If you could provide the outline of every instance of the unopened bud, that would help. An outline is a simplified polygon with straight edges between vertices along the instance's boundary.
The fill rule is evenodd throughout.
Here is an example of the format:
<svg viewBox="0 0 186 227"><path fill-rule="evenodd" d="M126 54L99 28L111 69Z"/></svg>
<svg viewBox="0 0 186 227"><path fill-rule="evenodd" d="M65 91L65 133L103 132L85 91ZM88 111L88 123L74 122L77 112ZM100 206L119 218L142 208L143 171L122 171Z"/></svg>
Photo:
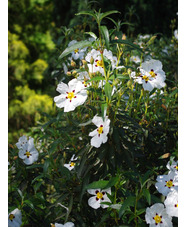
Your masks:
<svg viewBox="0 0 186 227"><path fill-rule="evenodd" d="M91 55L90 64L92 64L93 66L94 60L94 59Z"/></svg>
<svg viewBox="0 0 186 227"><path fill-rule="evenodd" d="M71 76L71 72L69 71L65 74L67 74L67 76Z"/></svg>
<svg viewBox="0 0 186 227"><path fill-rule="evenodd" d="M85 61L83 58L82 63L83 65L87 65L86 59Z"/></svg>
<svg viewBox="0 0 186 227"><path fill-rule="evenodd" d="M116 35L114 39L117 40L118 40L118 37Z"/></svg>
<svg viewBox="0 0 186 227"><path fill-rule="evenodd" d="M71 62L71 66L74 67L76 66L76 63L72 60Z"/></svg>
<svg viewBox="0 0 186 227"><path fill-rule="evenodd" d="M74 70L72 73L73 76L76 75L77 71Z"/></svg>
<svg viewBox="0 0 186 227"><path fill-rule="evenodd" d="M122 40L126 40L126 38L127 38L125 34L122 35Z"/></svg>

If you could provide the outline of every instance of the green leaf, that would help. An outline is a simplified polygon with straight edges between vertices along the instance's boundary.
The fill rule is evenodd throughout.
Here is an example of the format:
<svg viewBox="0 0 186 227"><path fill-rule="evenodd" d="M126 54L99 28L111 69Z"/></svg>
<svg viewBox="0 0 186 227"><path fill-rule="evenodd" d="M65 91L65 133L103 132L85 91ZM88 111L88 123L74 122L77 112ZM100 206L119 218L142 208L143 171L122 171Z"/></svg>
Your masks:
<svg viewBox="0 0 186 227"><path fill-rule="evenodd" d="M149 205L151 205L151 195L148 189L144 188L143 190L143 194L145 197Z"/></svg>
<svg viewBox="0 0 186 227"><path fill-rule="evenodd" d="M146 208L143 208L139 210L135 213L138 215L140 215L146 211Z"/></svg>
<svg viewBox="0 0 186 227"><path fill-rule="evenodd" d="M28 205L31 209L34 209L34 207L33 203L29 200L24 200L24 205Z"/></svg>
<svg viewBox="0 0 186 227"><path fill-rule="evenodd" d="M100 76L96 76L98 77L95 77L87 81L87 83L91 82L92 81L98 81L106 79Z"/></svg>
<svg viewBox="0 0 186 227"><path fill-rule="evenodd" d="M78 42L74 44L73 45L66 48L59 57L59 59L61 59L66 56L72 52L77 49L79 49L89 46L93 45L92 44L92 42L88 41L81 41L79 42Z"/></svg>
<svg viewBox="0 0 186 227"><path fill-rule="evenodd" d="M96 19L97 19L96 14L92 13L94 12L86 11L82 11L74 15L80 16L78 15L88 15L94 17Z"/></svg>
<svg viewBox="0 0 186 227"><path fill-rule="evenodd" d="M21 199L25 198L24 197L21 190L19 189L17 189L19 196L20 194Z"/></svg>
<svg viewBox="0 0 186 227"><path fill-rule="evenodd" d="M85 34L88 34L95 39L97 39L97 37L95 33L91 32L85 32Z"/></svg>
<svg viewBox="0 0 186 227"><path fill-rule="evenodd" d="M97 181L93 182L85 187L87 188L85 189L101 189L105 188L105 187L108 183L110 181L103 180L99 180L101 181Z"/></svg>
<svg viewBox="0 0 186 227"><path fill-rule="evenodd" d="M104 17L106 17L111 14L120 13L120 12L116 10L111 10L113 11L109 11L104 13L103 12L100 18L100 23L101 21Z"/></svg>
<svg viewBox="0 0 186 227"><path fill-rule="evenodd" d="M109 43L117 44L117 43L121 44L125 44L130 46L141 52L143 52L143 51L140 47L139 45L134 44L131 42L127 40L123 40L117 39L119 40L113 40Z"/></svg>
<svg viewBox="0 0 186 227"><path fill-rule="evenodd" d="M105 102L101 104L101 115L104 121L106 115L107 109L107 103Z"/></svg>
<svg viewBox="0 0 186 227"><path fill-rule="evenodd" d="M104 189L110 188L111 187L115 185L118 181L119 177L118 176L116 177L112 177L109 181L107 185L106 185Z"/></svg>
<svg viewBox="0 0 186 227"><path fill-rule="evenodd" d="M109 32L106 26L100 26L101 32L105 40L105 43L108 50L109 48L109 43L110 41L109 36Z"/></svg>
<svg viewBox="0 0 186 227"><path fill-rule="evenodd" d="M26 169L39 168L43 168L43 164L36 164L28 166L27 165Z"/></svg>
<svg viewBox="0 0 186 227"><path fill-rule="evenodd" d="M129 80L130 79L128 75L119 74L115 75L113 74L110 78L109 76L109 80L112 79L110 80L115 79L117 79L115 78L120 79Z"/></svg>
<svg viewBox="0 0 186 227"><path fill-rule="evenodd" d="M119 218L121 218L121 217L129 206L134 206L134 203L136 198L133 196L129 196L124 202L122 206L119 211Z"/></svg>
<svg viewBox="0 0 186 227"><path fill-rule="evenodd" d="M105 95L109 98L107 99L111 100L112 88L112 87L109 82L106 82L105 86L104 87Z"/></svg>

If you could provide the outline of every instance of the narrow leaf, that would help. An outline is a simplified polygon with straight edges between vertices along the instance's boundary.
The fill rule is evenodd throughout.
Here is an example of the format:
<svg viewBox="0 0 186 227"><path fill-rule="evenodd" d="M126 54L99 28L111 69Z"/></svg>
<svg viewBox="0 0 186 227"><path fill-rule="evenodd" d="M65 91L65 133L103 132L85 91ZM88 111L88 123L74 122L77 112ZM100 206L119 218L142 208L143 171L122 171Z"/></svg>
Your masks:
<svg viewBox="0 0 186 227"><path fill-rule="evenodd" d="M105 188L105 187L108 183L110 181L103 180L99 180L101 181L97 181L93 182L85 187L87 188L85 189L101 189Z"/></svg>
<svg viewBox="0 0 186 227"><path fill-rule="evenodd" d="M85 34L88 34L95 39L97 39L97 37L95 33L91 32L85 32Z"/></svg>
<svg viewBox="0 0 186 227"><path fill-rule="evenodd" d="M143 190L143 194L145 197L149 205L151 205L151 197L150 193L148 189L144 188Z"/></svg>
<svg viewBox="0 0 186 227"><path fill-rule="evenodd" d="M105 95L109 98L107 99L111 100L112 88L109 82L106 82L105 86L104 87Z"/></svg>
<svg viewBox="0 0 186 227"><path fill-rule="evenodd" d="M131 42L127 40L123 40L117 39L119 40L112 40L111 43L116 44L116 43L129 45L130 46L138 50L138 51L143 52L143 51L140 47L139 45L134 44Z"/></svg>
<svg viewBox="0 0 186 227"><path fill-rule="evenodd" d="M106 26L102 26L100 27L101 31L101 32L105 40L105 43L108 50L109 48L109 43L110 41L109 36L109 32Z"/></svg>
<svg viewBox="0 0 186 227"><path fill-rule="evenodd" d="M109 11L102 14L100 18L100 22L104 17L106 17L111 14L120 13L120 12L116 10L111 10L113 11Z"/></svg>
<svg viewBox="0 0 186 227"><path fill-rule="evenodd" d="M89 46L93 45L92 44L92 42L88 41L81 41L79 42L78 42L74 44L73 45L66 48L59 57L59 59L60 59L66 56L72 52L77 49L79 49Z"/></svg>

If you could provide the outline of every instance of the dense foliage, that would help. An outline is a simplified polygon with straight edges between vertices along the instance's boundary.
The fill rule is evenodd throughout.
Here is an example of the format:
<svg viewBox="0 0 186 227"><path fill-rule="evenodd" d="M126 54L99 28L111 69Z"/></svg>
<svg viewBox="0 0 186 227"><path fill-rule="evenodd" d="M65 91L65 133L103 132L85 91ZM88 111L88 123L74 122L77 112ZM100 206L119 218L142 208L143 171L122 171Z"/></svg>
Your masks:
<svg viewBox="0 0 186 227"><path fill-rule="evenodd" d="M54 28L51 17L52 11L60 3L56 1L35 0L30 2L22 1L9 3L10 10L16 13L15 4L19 4L26 16L20 15L19 24L15 25L10 16L9 55L10 78L9 83L10 96L9 113L11 128L11 132L17 140L9 145L9 220L14 221L10 212L17 208L22 212L22 226L48 226L52 223L60 223L73 222L77 227L88 226L147 226L146 208L158 203L163 204L167 195L160 193L156 180L158 175L171 174L166 167L168 162L172 163L178 159L177 146L177 102L178 94L177 79L178 75L177 68L178 41L176 30L176 20L171 21L171 38L151 32L151 34L135 34L133 21L121 21L115 16L121 14L116 10L107 12L95 11L83 11L70 20L71 27L62 27L54 32ZM146 65L153 62L153 68L143 74ZM28 25L22 31L22 26L26 23L22 18L27 18ZM172 217L173 226L177 226L177 217ZM161 216L155 215L156 224L161 221ZM93 204L103 198L107 202L99 204ZM92 205L89 201L92 195L96 197ZM33 137L28 140L21 135L27 135ZM56 23L60 23L60 16L56 17ZM50 37L53 31L55 44ZM84 10L83 5L79 4L79 10ZM122 26L126 26L126 33L122 31ZM37 23L38 17L42 19L39 25ZM55 45L55 52L51 52ZM90 7L88 1L86 6Z"/></svg>

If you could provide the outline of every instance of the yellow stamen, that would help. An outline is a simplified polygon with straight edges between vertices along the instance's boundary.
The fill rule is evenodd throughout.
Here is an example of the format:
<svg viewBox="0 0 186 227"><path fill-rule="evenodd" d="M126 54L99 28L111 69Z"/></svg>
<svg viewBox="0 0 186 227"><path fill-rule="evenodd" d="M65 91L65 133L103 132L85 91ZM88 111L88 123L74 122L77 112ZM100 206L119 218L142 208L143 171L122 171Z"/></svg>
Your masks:
<svg viewBox="0 0 186 227"><path fill-rule="evenodd" d="M149 77L145 75L141 78L144 79L146 81L150 80L149 79Z"/></svg>
<svg viewBox="0 0 186 227"><path fill-rule="evenodd" d="M76 54L79 50L80 49L75 49L74 51Z"/></svg>
<svg viewBox="0 0 186 227"><path fill-rule="evenodd" d="M76 165L74 164L76 163L72 162L70 163L70 167L72 167Z"/></svg>
<svg viewBox="0 0 186 227"><path fill-rule="evenodd" d="M15 217L13 214L12 214L11 215L10 213L9 218L12 222Z"/></svg>
<svg viewBox="0 0 186 227"><path fill-rule="evenodd" d="M173 182L171 181L167 181L166 184L166 186L170 188L171 187L173 186Z"/></svg>
<svg viewBox="0 0 186 227"><path fill-rule="evenodd" d="M150 76L154 78L155 76L156 78L156 75L154 71L150 71L149 74L152 75Z"/></svg>
<svg viewBox="0 0 186 227"><path fill-rule="evenodd" d="M31 155L29 151L28 151L24 154L28 157Z"/></svg>
<svg viewBox="0 0 186 227"><path fill-rule="evenodd" d="M98 134L102 134L103 132L103 126L102 125L97 129L98 133Z"/></svg>
<svg viewBox="0 0 186 227"><path fill-rule="evenodd" d="M103 194L100 192L97 193L97 198L100 199L104 198L103 197Z"/></svg>
<svg viewBox="0 0 186 227"><path fill-rule="evenodd" d="M159 224L157 223L160 223L162 218L158 215L157 215L154 217L155 223Z"/></svg>
<svg viewBox="0 0 186 227"><path fill-rule="evenodd" d="M103 64L102 60L98 60L96 63L98 67L99 66L103 68Z"/></svg>
<svg viewBox="0 0 186 227"><path fill-rule="evenodd" d="M67 94L67 98L71 100L75 97L74 92L70 92Z"/></svg>

